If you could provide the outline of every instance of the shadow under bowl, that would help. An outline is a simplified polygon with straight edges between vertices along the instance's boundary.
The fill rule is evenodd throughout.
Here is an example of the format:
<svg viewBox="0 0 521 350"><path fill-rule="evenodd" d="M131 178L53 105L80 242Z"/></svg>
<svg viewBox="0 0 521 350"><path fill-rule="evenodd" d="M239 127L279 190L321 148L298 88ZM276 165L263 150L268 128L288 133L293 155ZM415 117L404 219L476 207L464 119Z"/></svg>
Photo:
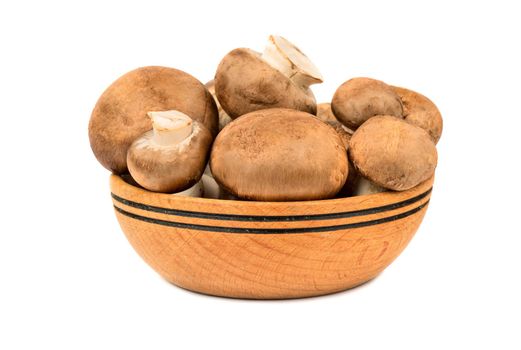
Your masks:
<svg viewBox="0 0 521 350"><path fill-rule="evenodd" d="M417 230L427 210L434 178L404 192L387 192L364 196L312 201L288 202L257 202L184 197L151 192L127 183L119 176L111 175L110 184L116 216L124 233L135 250L152 268L168 281L183 288L210 295L254 299L280 299L306 297L328 294L348 289L364 283L378 275L402 252Z"/></svg>

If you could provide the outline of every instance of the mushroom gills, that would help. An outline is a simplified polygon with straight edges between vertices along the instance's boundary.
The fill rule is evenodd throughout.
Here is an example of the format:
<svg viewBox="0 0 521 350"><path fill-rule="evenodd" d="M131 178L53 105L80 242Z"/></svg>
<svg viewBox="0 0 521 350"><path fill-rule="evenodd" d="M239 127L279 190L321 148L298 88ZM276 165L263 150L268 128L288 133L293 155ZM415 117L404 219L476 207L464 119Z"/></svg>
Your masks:
<svg viewBox="0 0 521 350"><path fill-rule="evenodd" d="M153 127L153 135L152 142L160 146L171 146L181 142L191 135L193 130L193 122L191 118L185 114L176 110L171 110L169 111L162 111L148 112L147 115L151 118Z"/></svg>
<svg viewBox="0 0 521 350"><path fill-rule="evenodd" d="M286 76L296 84L304 89L308 89L310 85L323 82L323 78L317 67L313 64L309 58L304 54L294 45L286 39L280 36L270 35L268 43L264 51L261 56L263 60Z"/></svg>

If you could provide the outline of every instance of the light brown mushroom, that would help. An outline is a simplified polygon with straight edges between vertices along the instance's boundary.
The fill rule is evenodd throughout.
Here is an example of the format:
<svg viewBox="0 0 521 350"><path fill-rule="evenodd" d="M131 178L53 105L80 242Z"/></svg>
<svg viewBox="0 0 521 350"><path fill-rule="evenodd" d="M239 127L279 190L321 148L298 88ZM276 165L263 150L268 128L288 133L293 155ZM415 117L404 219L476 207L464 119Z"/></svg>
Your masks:
<svg viewBox="0 0 521 350"><path fill-rule="evenodd" d="M442 134L443 124L441 113L433 102L425 96L416 92L405 88L392 86L393 90L397 93L401 100L404 108L404 116L406 121L427 131L435 143L438 142Z"/></svg>
<svg viewBox="0 0 521 350"><path fill-rule="evenodd" d="M333 113L331 107L331 103L321 103L317 105L317 110L316 117L324 122L329 122L338 121L334 114Z"/></svg>
<svg viewBox="0 0 521 350"><path fill-rule="evenodd" d="M233 119L250 112L270 108L289 108L308 112L312 114L316 114L316 103L315 98L309 87L309 85L322 82L322 77L319 71L307 57L296 47L285 39L279 36L270 36L268 45L262 54L246 48L241 48L233 50L224 57L218 66L215 77L215 89L217 98L228 115Z"/></svg>
<svg viewBox="0 0 521 350"><path fill-rule="evenodd" d="M345 186L344 186L338 197L346 197L366 195L379 193L388 191L387 189L377 185L375 183L360 175L352 163L350 161L349 176Z"/></svg>
<svg viewBox="0 0 521 350"><path fill-rule="evenodd" d="M202 176L202 181L204 188L204 197L207 198L217 199L234 200L238 200L238 198L227 191L218 184L215 180L212 173L209 165L208 164Z"/></svg>
<svg viewBox="0 0 521 350"><path fill-rule="evenodd" d="M152 112L148 114L152 120L153 130L145 133L133 142L128 151L127 158L128 169L136 182L148 190L167 193L178 193L190 188L199 182L204 171L212 142L212 136L205 126L181 112L173 110L172 111ZM197 192L197 187L192 190Z"/></svg>
<svg viewBox="0 0 521 350"><path fill-rule="evenodd" d="M332 121L325 123L331 126L337 132L340 137L345 148L348 149L349 142L352 136L353 132L341 123L337 121Z"/></svg>
<svg viewBox="0 0 521 350"><path fill-rule="evenodd" d="M232 121L232 120L228 114L224 111L215 93L215 80L211 80L205 84L206 87L213 97L217 107L219 116L219 131L223 129L228 123Z"/></svg>
<svg viewBox="0 0 521 350"><path fill-rule="evenodd" d="M205 190L202 179L193 186L183 191L172 194L174 195L180 196L197 197L203 197L205 194ZM131 173L124 173L126 174L121 174L120 176L124 181L133 186L145 189L144 188L134 180L130 174Z"/></svg>
<svg viewBox="0 0 521 350"><path fill-rule="evenodd" d="M321 103L317 105L317 113L316 118L324 122L334 128L337 132L341 138L343 142L347 151L349 141L353 133L353 131L345 126L345 125L339 122L334 115L331 109L331 103Z"/></svg>
<svg viewBox="0 0 521 350"><path fill-rule="evenodd" d="M201 179L201 180L191 187L183 191L172 193L173 195L187 197L204 197L204 186L202 178Z"/></svg>
<svg viewBox="0 0 521 350"><path fill-rule="evenodd" d="M107 88L97 102L92 113L89 125L89 136L91 147L96 157L103 166L115 173L120 174L127 171L126 157L128 148L135 139L152 128L150 120L147 116L147 111L162 110L178 110L188 115L195 120L203 124L216 136L218 129L218 115L214 100L203 84L187 73L171 68L151 66L139 68L123 75Z"/></svg>
<svg viewBox="0 0 521 350"><path fill-rule="evenodd" d="M381 81L368 78L354 78L345 82L336 90L331 103L332 110L337 119L349 128L355 131L359 126L369 119L377 115L391 115L399 118L403 118L403 110L400 98L390 86Z"/></svg>
<svg viewBox="0 0 521 350"><path fill-rule="evenodd" d="M219 199L220 197L220 188L216 181L214 180L212 176L205 173L203 173L201 180L203 184L204 188L204 197L206 198Z"/></svg>
<svg viewBox="0 0 521 350"><path fill-rule="evenodd" d="M348 175L345 183L341 190L337 193L336 197L348 197L353 195L353 189L358 179L358 173L356 169L348 157ZM334 121L332 122L327 122L327 124L333 127L337 132L341 139L347 154L349 148L349 142L352 136L352 132L348 132L346 127L338 121Z"/></svg>
<svg viewBox="0 0 521 350"><path fill-rule="evenodd" d="M284 201L307 200L331 198L341 189L345 182L348 174L347 154L340 138L334 129L307 113L289 109L267 109L247 114L233 121L224 128L215 140L210 159L211 170L217 182L232 194L243 199L270 201Z"/></svg>
<svg viewBox="0 0 521 350"><path fill-rule="evenodd" d="M338 198L356 196L377 193L386 191L388 190L375 184L361 176L349 158L348 160L348 176L344 185L337 195ZM352 137L353 132L337 121L326 123L330 125L337 131L347 151L349 150L349 142Z"/></svg>
<svg viewBox="0 0 521 350"><path fill-rule="evenodd" d="M362 176L382 187L393 190L400 191L409 189L428 179L433 175L437 162L437 153L435 145L426 131L393 116L378 116L370 119L357 129L350 140L349 151L350 159Z"/></svg>

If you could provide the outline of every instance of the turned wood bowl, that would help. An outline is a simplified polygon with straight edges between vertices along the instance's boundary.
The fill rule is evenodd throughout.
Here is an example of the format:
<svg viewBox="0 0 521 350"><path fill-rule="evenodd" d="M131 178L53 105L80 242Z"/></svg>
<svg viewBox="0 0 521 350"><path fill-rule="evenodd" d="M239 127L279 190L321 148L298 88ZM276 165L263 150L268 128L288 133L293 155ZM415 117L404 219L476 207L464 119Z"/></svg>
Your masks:
<svg viewBox="0 0 521 350"><path fill-rule="evenodd" d="M293 202L257 202L183 197L150 192L126 182L119 176L111 175L110 182L115 213L122 229L134 249L153 269L168 281L183 288L202 293L219 296L256 299L277 299L316 296L345 290L371 280L381 272L402 252L417 230L427 209L434 179L430 179L412 189L402 192L387 192L370 195L326 200Z"/></svg>

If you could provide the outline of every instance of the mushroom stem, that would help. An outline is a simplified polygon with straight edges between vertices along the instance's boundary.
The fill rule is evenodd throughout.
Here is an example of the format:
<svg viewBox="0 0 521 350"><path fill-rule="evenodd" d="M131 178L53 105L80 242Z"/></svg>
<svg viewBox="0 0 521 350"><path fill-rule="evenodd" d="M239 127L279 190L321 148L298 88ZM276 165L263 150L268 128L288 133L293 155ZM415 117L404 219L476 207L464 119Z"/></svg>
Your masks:
<svg viewBox="0 0 521 350"><path fill-rule="evenodd" d="M310 85L323 82L323 79L321 74L315 65L310 61L308 57L304 54L294 45L283 37L270 35L268 44L261 56L262 59L293 81L296 85L300 86L304 89L307 89Z"/></svg>
<svg viewBox="0 0 521 350"><path fill-rule="evenodd" d="M386 189L365 178L360 176L357 180L356 186L355 186L353 194L355 196L357 196L373 194L387 191Z"/></svg>
<svg viewBox="0 0 521 350"><path fill-rule="evenodd" d="M173 193L173 195L187 197L202 197L204 196L204 192L203 181L201 180L191 187L183 191L179 192Z"/></svg>
<svg viewBox="0 0 521 350"><path fill-rule="evenodd" d="M183 113L175 110L169 110L169 111L147 112L152 121L153 131L153 136L152 141L156 144L162 146L169 146L177 144L186 139L192 132L193 126L193 122L191 118Z"/></svg>

